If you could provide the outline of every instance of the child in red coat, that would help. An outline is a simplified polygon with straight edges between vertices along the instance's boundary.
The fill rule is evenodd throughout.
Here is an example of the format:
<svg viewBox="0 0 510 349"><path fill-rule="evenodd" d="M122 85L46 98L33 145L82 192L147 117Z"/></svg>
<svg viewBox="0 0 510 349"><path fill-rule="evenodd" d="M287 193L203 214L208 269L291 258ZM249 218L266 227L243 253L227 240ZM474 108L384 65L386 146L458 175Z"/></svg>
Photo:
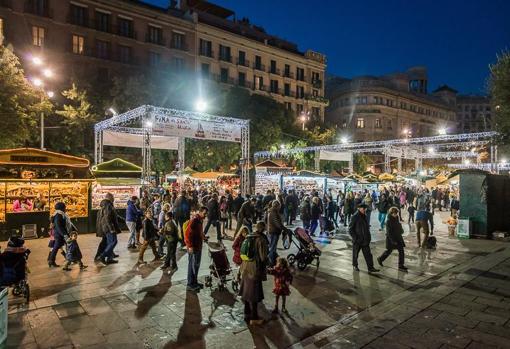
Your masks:
<svg viewBox="0 0 510 349"><path fill-rule="evenodd" d="M293 277L290 270L288 262L286 259L279 257L277 260L276 267L268 269L268 273L274 276L274 285L273 292L276 296L276 300L274 309L273 313L277 314L280 295L282 298L282 312L286 312L286 297L290 295L290 285L292 282Z"/></svg>

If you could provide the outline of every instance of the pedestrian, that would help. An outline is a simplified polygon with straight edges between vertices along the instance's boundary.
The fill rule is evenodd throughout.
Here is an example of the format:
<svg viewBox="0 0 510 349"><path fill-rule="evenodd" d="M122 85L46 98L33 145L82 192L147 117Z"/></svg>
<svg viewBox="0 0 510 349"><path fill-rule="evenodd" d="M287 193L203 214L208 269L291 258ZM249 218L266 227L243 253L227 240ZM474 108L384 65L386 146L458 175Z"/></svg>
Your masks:
<svg viewBox="0 0 510 349"><path fill-rule="evenodd" d="M74 226L71 222L70 217L66 213L66 205L62 202L57 202L55 205L55 209L54 214L51 220L53 227L53 232L54 240L52 249L48 257L48 267L60 267L56 263L56 257L58 250L65 246L65 242L68 237Z"/></svg>
<svg viewBox="0 0 510 349"><path fill-rule="evenodd" d="M311 211L310 235L313 236L315 235L315 231L319 225L319 223L321 216L322 212L320 206L320 199L316 196L312 197Z"/></svg>
<svg viewBox="0 0 510 349"><path fill-rule="evenodd" d="M264 234L265 226L264 222L258 222L255 227L255 231L247 236L241 248L247 254L242 254L242 264L240 269L241 277L240 296L244 303L244 319L251 325L261 325L264 321L258 317L258 305L264 298L262 282L267 280L267 273L266 269L269 244L267 238Z"/></svg>
<svg viewBox="0 0 510 349"><path fill-rule="evenodd" d="M348 192L345 197L344 202L343 208L344 218L344 226L347 226L350 222L351 217L354 212L354 198L352 192Z"/></svg>
<svg viewBox="0 0 510 349"><path fill-rule="evenodd" d="M166 241L165 236L161 233L163 229L164 225L166 221L166 213L170 211L171 207L169 203L164 203L158 217L157 222L157 230L159 234L158 249L158 255L162 257L163 256L165 255L163 248L164 248Z"/></svg>
<svg viewBox="0 0 510 349"><path fill-rule="evenodd" d="M378 220L380 224L380 228L379 231L383 231L384 230L387 213L390 206L388 199L386 195L387 194L382 194L380 198L377 206L378 210Z"/></svg>
<svg viewBox="0 0 510 349"><path fill-rule="evenodd" d="M286 224L291 226L293 222L296 218L297 212L299 205L299 200L294 190L290 190L289 194L285 199L285 204L287 211L287 217Z"/></svg>
<svg viewBox="0 0 510 349"><path fill-rule="evenodd" d="M165 213L165 222L161 231L161 234L164 238L166 242L167 247L167 251L165 261L161 269L163 270L170 267L172 273L173 272L177 271L176 252L178 240L178 227L173 218L173 214L170 210Z"/></svg>
<svg viewBox="0 0 510 349"><path fill-rule="evenodd" d="M412 221L413 225L415 222L415 208L413 204L414 203L408 203L408 224L410 225Z"/></svg>
<svg viewBox="0 0 510 349"><path fill-rule="evenodd" d="M138 240L136 236L137 236L137 221L142 215L143 217L143 212L137 207L139 200L137 196L133 196L127 201L126 218L126 224L130 234L127 247L128 249L132 249L136 248Z"/></svg>
<svg viewBox="0 0 510 349"><path fill-rule="evenodd" d="M140 248L138 259L138 264L145 264L144 259L144 254L148 246L150 246L154 255L153 262L159 260L160 256L157 251L156 242L159 238L157 230L154 224L153 218L153 214L151 210L147 210L145 213L145 218L143 222L143 232L142 236L144 240Z"/></svg>
<svg viewBox="0 0 510 349"><path fill-rule="evenodd" d="M278 200L274 200L268 215L268 225L267 227L269 243L269 265L274 266L276 262L277 254L277 246L279 238L282 232L286 229L282 219L280 208L281 204Z"/></svg>
<svg viewBox="0 0 510 349"><path fill-rule="evenodd" d="M418 247L425 247L429 234L429 229L430 213L428 209L430 201L427 198L424 193L419 193L415 200L415 205L417 210L415 219L416 221L416 230ZM421 239L423 233L424 235L424 240Z"/></svg>
<svg viewBox="0 0 510 349"><path fill-rule="evenodd" d="M292 282L293 277L289 267L288 261L284 258L280 257L277 260L276 267L267 269L269 274L273 275L274 279L274 284L273 293L276 297L275 302L275 306L273 310L273 314L278 314L279 302L280 296L282 299L282 312L287 312L286 305L286 297L290 295L290 285Z"/></svg>
<svg viewBox="0 0 510 349"><path fill-rule="evenodd" d="M398 216L399 210L395 207L391 207L388 212L388 218L386 224L386 249L381 256L377 258L378 263L381 267L388 256L391 254L394 249L397 249L398 253L398 269L402 271L407 271L404 261L405 255L404 251L405 243L403 239L403 228Z"/></svg>
<svg viewBox="0 0 510 349"><path fill-rule="evenodd" d="M114 207L114 197L112 193L107 193L104 200L101 201L100 206L100 210L98 211L96 229L96 235L102 238L96 254L96 260L101 261L104 265L118 263L118 261L114 259L117 255L115 255L114 250L117 244L117 234L121 232L116 211Z"/></svg>
<svg viewBox="0 0 510 349"><path fill-rule="evenodd" d="M234 239L233 246L232 244L233 252L233 262L238 266L242 265L241 253L240 249L241 249L242 244L247 235L250 233L248 228L246 226L242 226L237 234Z"/></svg>
<svg viewBox="0 0 510 349"><path fill-rule="evenodd" d="M310 200L309 196L306 196L303 200L300 207L300 218L302 222L303 226L303 228L309 232L310 231L311 213L311 209Z"/></svg>
<svg viewBox="0 0 510 349"><path fill-rule="evenodd" d="M338 228L338 225L335 219L335 214L337 211L338 210L335 202L331 196L327 196L326 216L326 220L334 223L335 228Z"/></svg>
<svg viewBox="0 0 510 349"><path fill-rule="evenodd" d="M353 246L352 259L352 263L354 271L359 271L358 264L358 255L360 250L361 250L365 259L369 272L378 272L378 269L374 268L373 259L370 248L371 236L368 223L365 214L367 207L365 204L359 204L357 211L353 216L349 224L348 232L352 239Z"/></svg>
<svg viewBox="0 0 510 349"><path fill-rule="evenodd" d="M82 255L77 239L79 234L75 231L71 232L69 237L66 241L66 261L65 265L63 269L65 271L70 271L71 269L69 268L72 263L78 263L81 271L85 269L89 266L83 264L82 259Z"/></svg>
<svg viewBox="0 0 510 349"><path fill-rule="evenodd" d="M187 227L185 233L184 238L188 253L188 264L187 287L187 291L198 292L203 288L203 284L198 282L198 273L200 266L202 252L203 242L205 240L205 236L203 232L203 222L208 212L208 207L202 206L197 214L192 218Z"/></svg>
<svg viewBox="0 0 510 349"><path fill-rule="evenodd" d="M251 197L250 199L242 204L237 215L237 219L236 234L240 228L244 225L248 227L251 231L254 220L256 215L255 210L255 205L257 200L255 197Z"/></svg>
<svg viewBox="0 0 510 349"><path fill-rule="evenodd" d="M184 237L184 232L183 227L184 223L190 219L191 209L191 203L188 199L186 194L186 190L183 189L180 194L175 201L173 209L174 217L179 228L180 234L179 238L181 244L181 248L185 248Z"/></svg>
<svg viewBox="0 0 510 349"><path fill-rule="evenodd" d="M229 210L228 206L227 197L222 195L219 200L220 219L221 227L222 232L221 233L223 238L227 237L226 231L228 226L229 220Z"/></svg>
<svg viewBox="0 0 510 349"><path fill-rule="evenodd" d="M373 199L369 192L368 191L362 201L366 206L367 204L366 214L367 220L369 224L369 228L371 225L371 216L373 208Z"/></svg>
<svg viewBox="0 0 510 349"><path fill-rule="evenodd" d="M207 207L208 211L207 216L207 223L204 230L204 235L207 236L209 229L211 225L216 228L217 236L217 241L221 243L222 239L220 221L220 208L218 200L218 194L215 192L207 202Z"/></svg>

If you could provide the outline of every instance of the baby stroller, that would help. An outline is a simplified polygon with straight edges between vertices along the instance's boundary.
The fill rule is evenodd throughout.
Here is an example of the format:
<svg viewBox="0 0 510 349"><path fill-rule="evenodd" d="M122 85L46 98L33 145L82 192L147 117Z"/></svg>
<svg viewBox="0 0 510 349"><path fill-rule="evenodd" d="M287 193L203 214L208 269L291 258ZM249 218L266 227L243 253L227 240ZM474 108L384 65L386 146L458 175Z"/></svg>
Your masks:
<svg viewBox="0 0 510 349"><path fill-rule="evenodd" d="M231 280L232 288L235 293L239 290L239 286L238 281L234 278L230 279L226 278L233 273L226 254L225 247L222 243L214 242L207 242L209 255L211 259L211 263L209 267L210 271L210 275L205 277L205 287L212 287L213 277L218 279L218 288L223 291L226 287L226 283Z"/></svg>
<svg viewBox="0 0 510 349"><path fill-rule="evenodd" d="M9 239L7 248L0 254L0 286L8 287L12 287L12 293L16 296L23 296L28 304L30 297L30 288L26 277L27 271L27 262L30 250L24 247L24 239L14 236Z"/></svg>
<svg viewBox="0 0 510 349"><path fill-rule="evenodd" d="M322 252L316 247L314 242L304 228L298 227L292 233L295 238L292 241L298 249L297 254L290 254L286 257L290 265L294 265L297 261L297 266L299 270L303 270L309 265L316 259L316 266L319 267L320 262L319 258Z"/></svg>

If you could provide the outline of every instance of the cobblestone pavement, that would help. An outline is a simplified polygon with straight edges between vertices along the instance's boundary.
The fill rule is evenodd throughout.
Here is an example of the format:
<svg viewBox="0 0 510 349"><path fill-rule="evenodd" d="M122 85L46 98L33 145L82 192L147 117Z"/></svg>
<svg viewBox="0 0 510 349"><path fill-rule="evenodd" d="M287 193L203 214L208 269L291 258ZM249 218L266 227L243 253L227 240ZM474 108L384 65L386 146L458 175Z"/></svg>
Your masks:
<svg viewBox="0 0 510 349"><path fill-rule="evenodd" d="M274 300L271 280L264 283L265 299L260 310L266 321L261 327L247 327L243 320L242 305L231 288L222 292L215 287L195 294L185 292L187 257L179 252L179 270L171 277L159 269L160 263L150 263L141 267L136 266L137 254L125 249L128 234L121 234L117 251L120 255L118 264L104 267L91 263L98 241L93 234L80 235L79 241L89 268L81 272L75 265L71 272L48 268L46 262L48 250L46 238L26 242L33 252L29 259L32 300L27 306L10 295L8 348L21 348L284 348L292 346L296 348L423 348L475 348L510 347L510 244L483 240L457 240L447 236L446 227L438 222L446 216L436 215L438 250L429 251L416 248L416 238L413 233L406 236L406 263L410 269L408 274L397 270L396 252L387 260L379 275L369 275L361 256L360 264L361 272L353 272L351 265L351 246L342 227L334 238L316 239L323 252L319 269L311 265L304 272L296 271L287 306L289 313L277 317L270 315ZM375 257L384 250L384 235L374 228L372 250ZM202 277L208 273L209 257L204 249L201 272ZM146 251L146 260L152 260L152 251ZM231 242L226 242L230 257ZM278 250L283 255L289 251Z"/></svg>

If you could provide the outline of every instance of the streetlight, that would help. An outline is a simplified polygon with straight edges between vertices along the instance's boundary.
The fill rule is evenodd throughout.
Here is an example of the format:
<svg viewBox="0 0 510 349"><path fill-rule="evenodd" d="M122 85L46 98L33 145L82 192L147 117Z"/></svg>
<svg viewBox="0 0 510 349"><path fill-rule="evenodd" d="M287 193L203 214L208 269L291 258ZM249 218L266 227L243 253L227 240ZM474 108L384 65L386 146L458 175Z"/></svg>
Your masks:
<svg viewBox="0 0 510 349"><path fill-rule="evenodd" d="M39 87L43 86L43 81L39 78L33 78L32 81L34 85L34 86Z"/></svg>
<svg viewBox="0 0 510 349"><path fill-rule="evenodd" d="M54 96L54 92L52 91L48 91L47 94L49 98L53 98Z"/></svg>
<svg viewBox="0 0 510 349"><path fill-rule="evenodd" d="M436 150L432 147L429 147L428 150L429 153L433 154L435 151Z"/></svg>
<svg viewBox="0 0 510 349"><path fill-rule="evenodd" d="M145 126L148 128L151 128L153 125L152 121L149 120L145 122Z"/></svg>
<svg viewBox="0 0 510 349"><path fill-rule="evenodd" d="M447 133L447 129L443 127L441 127L440 129L439 127L438 134L441 135L446 135Z"/></svg>
<svg viewBox="0 0 510 349"><path fill-rule="evenodd" d="M44 68L42 72L44 76L48 78L52 78L54 75L53 71L51 69L47 68Z"/></svg>
<svg viewBox="0 0 510 349"><path fill-rule="evenodd" d="M340 138L340 142L343 144L347 144L349 141L349 140L347 136L343 136Z"/></svg>
<svg viewBox="0 0 510 349"><path fill-rule="evenodd" d="M199 112L203 112L207 109L207 105L206 101L200 99L196 101L195 105L195 109Z"/></svg>
<svg viewBox="0 0 510 349"><path fill-rule="evenodd" d="M472 162L468 159L465 159L464 162L465 165L468 165Z"/></svg>
<svg viewBox="0 0 510 349"><path fill-rule="evenodd" d="M43 62L41 58L36 56L32 57L32 62L35 66L36 64L37 66L42 64Z"/></svg>

